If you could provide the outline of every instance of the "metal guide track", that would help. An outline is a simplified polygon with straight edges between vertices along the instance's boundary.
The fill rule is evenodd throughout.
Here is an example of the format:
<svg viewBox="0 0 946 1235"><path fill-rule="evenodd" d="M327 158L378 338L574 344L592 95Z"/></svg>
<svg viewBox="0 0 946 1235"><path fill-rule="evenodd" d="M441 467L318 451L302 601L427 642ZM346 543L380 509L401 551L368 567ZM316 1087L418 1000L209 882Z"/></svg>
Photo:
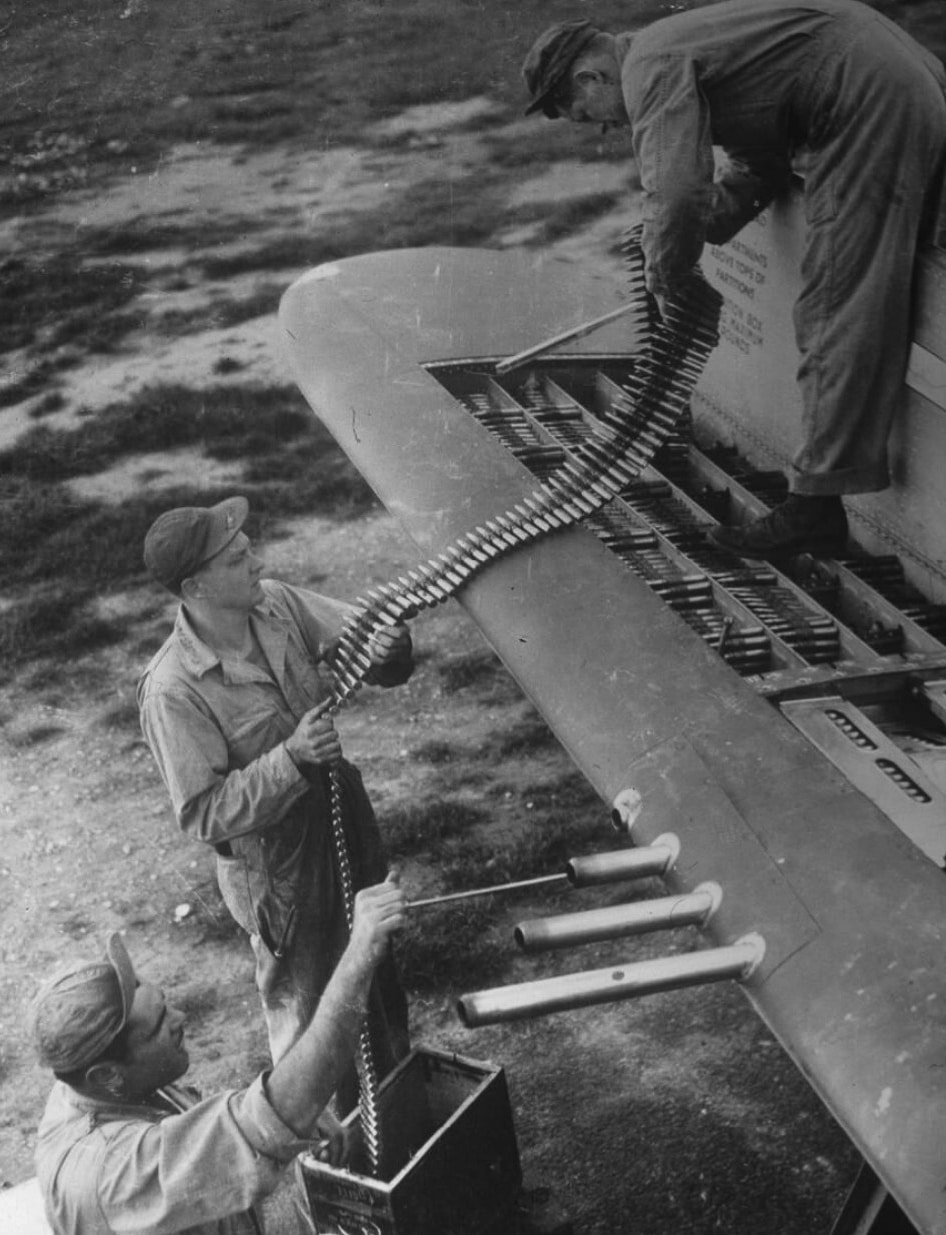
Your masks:
<svg viewBox="0 0 946 1235"><path fill-rule="evenodd" d="M899 654L942 655L946 633L946 607L931 602L906 581L902 565L894 555L874 556L858 553L842 558L803 562L804 586L881 655ZM700 490L713 492L725 507L735 508L754 518L784 497L785 481L780 473L756 472L729 446L701 450L690 443L681 470L689 480L678 479L678 483L688 483Z"/></svg>
<svg viewBox="0 0 946 1235"><path fill-rule="evenodd" d="M836 662L849 653L839 625L806 595L766 566L735 566L733 558L714 547L705 534L713 520L679 489L650 468L644 468L639 479L629 481L612 500L583 521L633 571L646 581L684 621L740 673L754 676L778 669ZM633 364L612 365L609 372L552 362L519 378L501 382L483 372L480 382L468 368L461 375L442 366L436 374L476 419L540 478L569 458L576 466L605 465L614 452L613 409L633 376ZM684 442L671 438L661 453L678 454Z"/></svg>
<svg viewBox="0 0 946 1235"><path fill-rule="evenodd" d="M583 521L635 573L642 577L710 643L727 631L721 646L725 658L743 673L754 676L797 667L831 665L846 673L878 668L889 658L911 653L937 657L946 655L946 606L930 604L905 582L898 560L863 555L833 562L805 562L801 579L793 579L765 563L734 568L734 558L716 549L705 533L733 501L755 515L783 497L787 483L781 473L753 471L726 450L732 472L678 434L662 447L653 467L647 468L609 504ZM607 458L610 447L609 409L633 371L633 359L599 367L590 361L547 361L518 380L502 382L466 369L462 378L442 365L436 374L480 422L540 478L569 458L577 462ZM752 656L741 654L752 643Z"/></svg>
<svg viewBox="0 0 946 1235"><path fill-rule="evenodd" d="M700 451L682 430L670 435L649 466L581 522L732 667L775 701L792 694L838 691L828 700L793 699L782 704L787 716L926 853L941 862L946 847L940 822L946 815L946 641L946 606L931 604L906 582L897 558L856 554L839 561L798 559L794 578L767 562L739 563L708 540L707 530L737 507L751 517L783 499L787 483L781 473L753 471L733 450ZM575 466L609 457L613 435L609 412L633 372L633 358L602 361L550 358L522 374L501 380L483 373L442 369L437 375L479 422L540 478L571 460ZM844 695L852 681L851 693L864 697L870 716ZM869 748L850 739L854 733L871 733Z"/></svg>

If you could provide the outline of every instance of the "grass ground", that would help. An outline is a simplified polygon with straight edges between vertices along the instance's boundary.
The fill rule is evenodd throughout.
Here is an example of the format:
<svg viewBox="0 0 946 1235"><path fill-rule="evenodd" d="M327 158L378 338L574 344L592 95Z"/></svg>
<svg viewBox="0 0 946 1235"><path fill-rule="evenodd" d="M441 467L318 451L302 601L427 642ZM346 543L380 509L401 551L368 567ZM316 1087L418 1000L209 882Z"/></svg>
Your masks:
<svg viewBox="0 0 946 1235"><path fill-rule="evenodd" d="M169 628L169 601L143 577L141 535L159 508L243 491L252 498L256 534L276 575L347 597L398 572L414 555L280 372L268 366L266 324L286 283L306 266L372 249L434 243L554 246L606 260L626 218L627 152L619 143L521 119L518 63L534 32L550 21L593 11L583 0L304 3L227 0L200 8L184 1L16 0L0 28L5 70L0 117L0 605L0 808L3 986L0 1014L0 1159L7 1184L30 1174L33 1133L46 1086L22 1033L24 1003L38 976L68 950L92 950L107 930L122 929L146 973L164 981L187 1012L197 1079L206 1089L247 1078L265 1059L247 952L219 902L207 852L180 839L136 725L134 678ZM478 1032L460 1030L452 1006L459 991L546 972L550 962L515 955L510 934L517 917L575 903L562 892L430 911L412 923L399 948L418 1037L507 1067L526 1168L554 1186L586 1235L733 1231L761 1235L823 1230L856 1165L850 1147L769 1035L729 989ZM615 845L603 808L467 619L453 606L418 621L419 672L406 690L361 696L343 717L343 743L363 769L395 856L415 896L554 870L568 854ZM886 5L936 48L945 46L939 0ZM619 28L624 0L595 4L595 20Z"/></svg>

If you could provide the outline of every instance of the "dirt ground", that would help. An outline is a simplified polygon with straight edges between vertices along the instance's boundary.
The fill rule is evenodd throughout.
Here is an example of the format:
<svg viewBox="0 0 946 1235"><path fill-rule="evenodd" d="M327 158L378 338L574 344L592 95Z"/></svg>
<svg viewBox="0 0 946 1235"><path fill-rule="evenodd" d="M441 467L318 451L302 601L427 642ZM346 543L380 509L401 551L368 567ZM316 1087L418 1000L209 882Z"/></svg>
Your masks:
<svg viewBox="0 0 946 1235"><path fill-rule="evenodd" d="M15 677L0 695L0 940L3 998L0 1002L0 1186L31 1176L34 1132L49 1082L33 1063L25 1031L27 1002L39 978L67 954L95 955L105 934L120 929L140 971L162 984L188 1016L193 1079L206 1091L250 1078L267 1061L248 948L231 925L215 891L210 852L181 838L135 720L134 680L167 631L174 605L151 586L108 598L107 609L128 623L124 641L70 666L51 663ZM507 1068L524 1164L531 1180L550 1183L584 1235L732 1232L773 1235L824 1230L856 1167L856 1156L780 1049L733 989L646 999L638 1005L565 1015L510 1029L463 1030L454 1014L455 988L425 995L412 1004L414 1038ZM114 176L107 186L80 187L0 220L0 245L9 252L41 250L86 229L157 217L183 226L239 213L258 220L255 246L295 225L304 232L313 214L366 212L411 182L467 173L490 155L474 124L496 120L490 98L404 110L377 129L378 148L249 153L196 143L178 145L145 173ZM160 311L182 310L269 287L273 306L244 323L171 337L146 325L124 340L120 353L88 358L61 376L63 405L43 418L49 428L69 428L92 409L158 382L287 384L291 377L276 343L274 312L279 292L301 269L181 281L200 254L139 251L133 260L161 268ZM453 603L415 624L421 667L407 688L364 693L338 722L346 752L361 767L382 821L441 782L443 774L422 752L439 738L481 747L496 730L518 724L529 710L511 686L492 705L445 690L435 667L450 656L484 651L483 639ZM345 597L396 574L418 556L390 518L378 511L357 522L310 518L291 520L263 549L271 574ZM187 480L240 486L241 466L177 451L139 456L74 482L76 494L112 502ZM505 760L484 792L493 827L506 831L541 826L530 799L536 785L553 785L570 770L563 752L545 747ZM566 157L552 169L511 179L509 205L627 191L631 173L620 163L590 164ZM610 267L609 250L635 213L626 200L555 246L572 260ZM0 412L0 449L33 424L34 398ZM415 896L438 889L436 862L409 864L404 879ZM512 247L529 241L527 225L499 229L495 242ZM497 940L523 910L543 901L497 909ZM28 363L15 354L6 358L13 379ZM614 844L601 803L601 843ZM470 884L488 881L488 872L472 870Z"/></svg>

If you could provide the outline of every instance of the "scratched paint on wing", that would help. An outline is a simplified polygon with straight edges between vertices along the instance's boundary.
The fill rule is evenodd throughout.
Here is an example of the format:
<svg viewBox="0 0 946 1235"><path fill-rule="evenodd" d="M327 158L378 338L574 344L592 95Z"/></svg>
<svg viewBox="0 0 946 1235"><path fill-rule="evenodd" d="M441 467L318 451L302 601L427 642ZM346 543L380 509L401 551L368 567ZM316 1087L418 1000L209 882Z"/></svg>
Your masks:
<svg viewBox="0 0 946 1235"><path fill-rule="evenodd" d="M892 1089L886 1086L881 1092L879 1099L875 1107L875 1113L878 1117L886 1114L890 1107L892 1096Z"/></svg>

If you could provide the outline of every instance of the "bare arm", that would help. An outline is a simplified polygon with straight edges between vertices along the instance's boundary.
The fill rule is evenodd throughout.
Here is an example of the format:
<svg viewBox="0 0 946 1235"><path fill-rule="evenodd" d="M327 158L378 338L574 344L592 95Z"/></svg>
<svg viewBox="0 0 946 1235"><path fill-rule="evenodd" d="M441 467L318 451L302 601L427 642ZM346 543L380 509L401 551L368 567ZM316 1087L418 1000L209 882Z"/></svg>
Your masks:
<svg viewBox="0 0 946 1235"><path fill-rule="evenodd" d="M301 1138L313 1134L320 1114L327 1104L354 1055L357 1038L366 1010L368 993L375 968L385 954L391 934L404 924L404 894L390 878L383 883L362 890L357 894L352 937L320 1001L312 1021L288 1053L278 1062L267 1082L269 1101L280 1118Z"/></svg>

